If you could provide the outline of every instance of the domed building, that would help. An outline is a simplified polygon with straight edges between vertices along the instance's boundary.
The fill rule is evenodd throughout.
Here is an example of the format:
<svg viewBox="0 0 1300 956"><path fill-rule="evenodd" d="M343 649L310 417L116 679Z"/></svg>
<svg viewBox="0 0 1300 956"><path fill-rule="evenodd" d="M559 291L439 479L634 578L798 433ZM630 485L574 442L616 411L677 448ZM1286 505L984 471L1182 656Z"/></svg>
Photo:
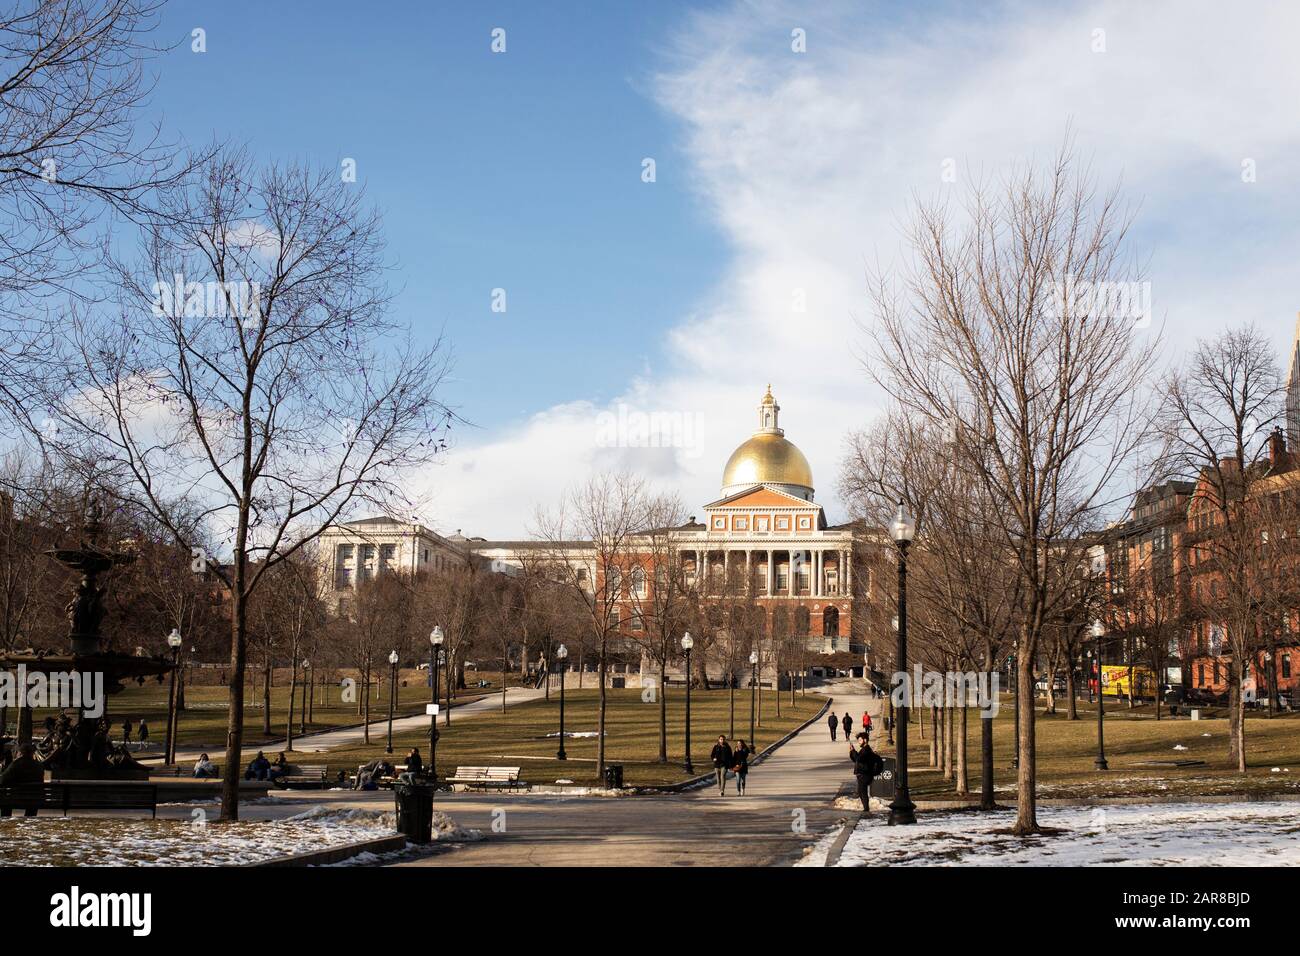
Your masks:
<svg viewBox="0 0 1300 956"><path fill-rule="evenodd" d="M851 525L830 526L815 499L814 477L807 458L781 427L781 409L769 385L756 408L755 430L728 457L722 470L720 498L703 506L703 521L693 518L679 527L653 529L620 542L617 555L602 554L592 541L488 540L457 535L438 540L462 557L461 565L514 574L548 568L552 577L586 590L594 605L604 605L612 581L618 592L610 611L610 629L621 634L610 671L615 687L634 682L656 670L644 655L642 642L656 626L656 591L666 576L660 564L671 563L672 579L707 603L714 600L722 614L744 616L744 626L719 625L716 640L742 650L732 661L745 659L755 644L764 651L764 681L780 680L775 663L788 660L792 641L810 652L828 655L827 668L860 670L864 645L854 637L854 601L868 602L870 577L864 569L861 582L855 582L855 548L866 548ZM383 527L388 537L378 538L373 519L339 527L340 538L326 554L338 556L328 572L344 592L351 588L353 556L390 546L391 534L409 529ZM439 569L409 561L404 549L393 567L407 567L412 574ZM704 663L710 673L719 673L725 658L715 646Z"/></svg>

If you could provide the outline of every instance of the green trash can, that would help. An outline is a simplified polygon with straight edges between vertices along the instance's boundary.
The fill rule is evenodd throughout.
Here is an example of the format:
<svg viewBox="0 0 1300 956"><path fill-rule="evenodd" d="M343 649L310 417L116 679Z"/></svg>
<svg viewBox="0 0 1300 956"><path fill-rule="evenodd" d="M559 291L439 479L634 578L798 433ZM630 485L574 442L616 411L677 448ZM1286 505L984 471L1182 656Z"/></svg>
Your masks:
<svg viewBox="0 0 1300 956"><path fill-rule="evenodd" d="M432 842L432 823L434 792L435 788L430 784L396 783L394 789L397 817L397 829L406 836L409 842L420 844Z"/></svg>

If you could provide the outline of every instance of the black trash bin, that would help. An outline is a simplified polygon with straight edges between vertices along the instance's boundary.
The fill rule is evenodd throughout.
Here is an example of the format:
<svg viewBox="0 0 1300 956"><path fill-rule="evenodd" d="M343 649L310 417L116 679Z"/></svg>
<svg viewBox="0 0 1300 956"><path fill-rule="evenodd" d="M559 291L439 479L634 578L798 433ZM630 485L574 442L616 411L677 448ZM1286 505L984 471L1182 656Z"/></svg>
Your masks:
<svg viewBox="0 0 1300 956"><path fill-rule="evenodd" d="M606 766L605 773L605 785L606 789L623 789L623 765L611 764Z"/></svg>
<svg viewBox="0 0 1300 956"><path fill-rule="evenodd" d="M394 789L397 817L397 829L407 837L408 841L418 844L425 844L432 841L432 824L434 788L431 784L396 783Z"/></svg>

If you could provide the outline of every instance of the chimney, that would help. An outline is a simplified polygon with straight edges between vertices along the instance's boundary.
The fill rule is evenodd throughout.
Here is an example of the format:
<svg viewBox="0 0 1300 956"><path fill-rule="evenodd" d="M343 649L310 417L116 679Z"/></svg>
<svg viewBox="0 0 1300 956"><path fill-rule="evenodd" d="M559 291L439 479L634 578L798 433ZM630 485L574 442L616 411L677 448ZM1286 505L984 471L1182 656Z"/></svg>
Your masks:
<svg viewBox="0 0 1300 956"><path fill-rule="evenodd" d="M1286 443L1281 427L1275 426L1269 437L1269 451L1270 465L1275 468L1283 466L1286 455Z"/></svg>

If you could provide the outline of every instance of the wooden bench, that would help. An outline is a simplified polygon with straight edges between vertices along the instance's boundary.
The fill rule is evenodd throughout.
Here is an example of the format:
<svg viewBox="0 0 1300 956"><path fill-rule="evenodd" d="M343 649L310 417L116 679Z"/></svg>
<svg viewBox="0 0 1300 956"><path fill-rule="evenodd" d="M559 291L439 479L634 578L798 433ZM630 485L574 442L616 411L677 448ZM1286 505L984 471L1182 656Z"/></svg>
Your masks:
<svg viewBox="0 0 1300 956"><path fill-rule="evenodd" d="M65 817L72 810L149 810L156 819L157 785L144 783L77 782L53 782L0 788L0 810L61 810Z"/></svg>
<svg viewBox="0 0 1300 956"><path fill-rule="evenodd" d="M464 785L467 789L508 788L527 788L528 784L519 779L520 767L484 767L458 766L454 776L442 781L453 785L458 784Z"/></svg>
<svg viewBox="0 0 1300 956"><path fill-rule="evenodd" d="M315 786L325 789L327 785L328 769L327 765L291 765L290 771L273 782L285 788L290 788L296 785Z"/></svg>

